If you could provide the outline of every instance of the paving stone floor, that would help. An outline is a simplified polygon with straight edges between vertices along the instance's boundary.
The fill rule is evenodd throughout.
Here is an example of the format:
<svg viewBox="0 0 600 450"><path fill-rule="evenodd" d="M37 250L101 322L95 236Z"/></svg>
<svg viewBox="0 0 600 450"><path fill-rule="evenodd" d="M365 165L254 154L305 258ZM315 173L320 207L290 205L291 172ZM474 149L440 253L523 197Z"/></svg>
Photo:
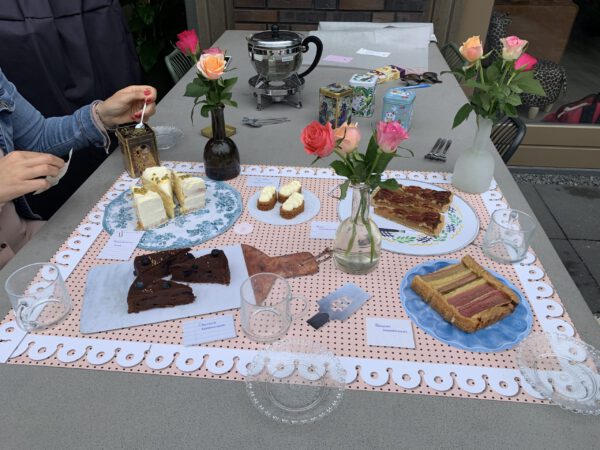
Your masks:
<svg viewBox="0 0 600 450"><path fill-rule="evenodd" d="M523 169L511 169L513 176L570 274L593 313L600 318L600 172L587 171L583 173L564 171L545 173L541 171L528 172Z"/></svg>

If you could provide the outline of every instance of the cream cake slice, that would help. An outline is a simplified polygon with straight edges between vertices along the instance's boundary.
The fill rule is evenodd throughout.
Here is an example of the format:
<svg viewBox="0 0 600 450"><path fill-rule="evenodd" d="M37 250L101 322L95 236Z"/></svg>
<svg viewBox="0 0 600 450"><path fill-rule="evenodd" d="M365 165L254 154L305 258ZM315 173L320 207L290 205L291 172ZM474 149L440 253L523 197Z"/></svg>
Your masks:
<svg viewBox="0 0 600 450"><path fill-rule="evenodd" d="M138 228L146 230L154 228L168 221L167 214L164 207L163 201L158 193L139 186L133 186L131 187L134 209L136 213L138 221Z"/></svg>
<svg viewBox="0 0 600 450"><path fill-rule="evenodd" d="M141 178L144 187L159 194L163 202L167 214L169 218L173 218L175 215L175 205L173 196L172 177L172 173L170 169L160 166L145 168Z"/></svg>
<svg viewBox="0 0 600 450"><path fill-rule="evenodd" d="M280 216L286 219L291 219L295 217L304 211L304 196L297 192L293 192L288 198L281 206L280 211Z"/></svg>
<svg viewBox="0 0 600 450"><path fill-rule="evenodd" d="M174 171L172 172L173 180L173 186L174 192L183 214L205 207L206 187L204 180L200 177L196 177L189 174L184 174Z"/></svg>
<svg viewBox="0 0 600 450"><path fill-rule="evenodd" d="M277 194L275 186L266 186L262 188L257 201L257 207L259 210L266 211L273 209L277 201Z"/></svg>
<svg viewBox="0 0 600 450"><path fill-rule="evenodd" d="M278 193L278 202L283 203L294 193L301 193L302 189L300 182L296 180L292 180L292 181L281 187Z"/></svg>

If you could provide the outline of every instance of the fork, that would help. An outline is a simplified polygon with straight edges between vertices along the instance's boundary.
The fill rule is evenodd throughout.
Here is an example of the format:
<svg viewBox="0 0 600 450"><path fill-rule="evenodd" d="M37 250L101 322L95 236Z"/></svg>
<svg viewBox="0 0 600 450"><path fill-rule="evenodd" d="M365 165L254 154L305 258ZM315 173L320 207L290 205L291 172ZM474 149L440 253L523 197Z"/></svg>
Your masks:
<svg viewBox="0 0 600 450"><path fill-rule="evenodd" d="M244 124L252 127L259 128L265 125L277 124L290 121L287 117L275 118L266 118L264 119L243 117L242 122Z"/></svg>
<svg viewBox="0 0 600 450"><path fill-rule="evenodd" d="M425 155L426 160L427 159L441 161L446 161L446 155L453 141L449 139L447 140L442 138L438 138L438 139L429 153Z"/></svg>

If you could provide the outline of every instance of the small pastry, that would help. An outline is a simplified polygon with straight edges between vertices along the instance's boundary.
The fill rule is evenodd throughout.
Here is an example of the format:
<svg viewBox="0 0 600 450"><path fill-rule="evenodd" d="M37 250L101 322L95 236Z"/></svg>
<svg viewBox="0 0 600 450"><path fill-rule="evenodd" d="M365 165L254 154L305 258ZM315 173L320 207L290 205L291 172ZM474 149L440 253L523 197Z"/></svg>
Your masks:
<svg viewBox="0 0 600 450"><path fill-rule="evenodd" d="M297 216L304 211L304 199L303 195L297 192L293 192L281 206L280 211L280 216L286 219L291 219Z"/></svg>
<svg viewBox="0 0 600 450"><path fill-rule="evenodd" d="M139 186L133 186L131 189L132 193L134 210L135 210L137 216L138 228L146 230L154 228L168 221L168 217L162 200L159 194L155 192Z"/></svg>
<svg viewBox="0 0 600 450"><path fill-rule="evenodd" d="M257 208L262 211L267 211L273 209L277 201L277 197L276 188L273 186L265 186L261 191L259 197L257 201Z"/></svg>
<svg viewBox="0 0 600 450"><path fill-rule="evenodd" d="M283 204L290 196L291 194L296 193L301 193L302 191L301 182L294 180L281 187L278 193L278 201Z"/></svg>
<svg viewBox="0 0 600 450"><path fill-rule="evenodd" d="M146 189L153 191L160 195L162 200L168 217L172 219L175 215L175 205L173 196L172 179L172 174L170 169L160 166L145 168L141 178L143 185Z"/></svg>
<svg viewBox="0 0 600 450"><path fill-rule="evenodd" d="M190 174L184 174L174 171L172 172L173 180L173 186L174 192L181 209L181 213L185 214L205 207L206 187L204 180L202 178L193 176Z"/></svg>

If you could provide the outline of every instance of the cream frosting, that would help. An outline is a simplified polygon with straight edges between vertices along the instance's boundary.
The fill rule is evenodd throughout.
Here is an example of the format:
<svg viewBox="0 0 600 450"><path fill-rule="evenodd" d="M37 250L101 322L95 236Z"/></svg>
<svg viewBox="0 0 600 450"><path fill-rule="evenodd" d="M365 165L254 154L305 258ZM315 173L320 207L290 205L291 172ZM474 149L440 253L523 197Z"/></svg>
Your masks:
<svg viewBox="0 0 600 450"><path fill-rule="evenodd" d="M144 229L151 229L167 221L168 219L163 202L159 194L143 187L134 186L132 189L132 194L134 207L140 226Z"/></svg>
<svg viewBox="0 0 600 450"><path fill-rule="evenodd" d="M294 180L281 187L279 191L280 195L287 197L291 195L292 193L299 192L301 189L301 184L298 180Z"/></svg>
<svg viewBox="0 0 600 450"><path fill-rule="evenodd" d="M295 192L289 196L289 197L282 205L282 209L286 211L291 211L301 206L304 201L304 198L302 194Z"/></svg>
<svg viewBox="0 0 600 450"><path fill-rule="evenodd" d="M188 174L181 174L173 171L173 177L176 196L181 206L184 213L205 207L206 186L204 180L199 177L195 177Z"/></svg>
<svg viewBox="0 0 600 450"><path fill-rule="evenodd" d="M261 191L259 198L259 202L264 203L271 201L274 195L275 195L276 189L274 186L265 186Z"/></svg>

